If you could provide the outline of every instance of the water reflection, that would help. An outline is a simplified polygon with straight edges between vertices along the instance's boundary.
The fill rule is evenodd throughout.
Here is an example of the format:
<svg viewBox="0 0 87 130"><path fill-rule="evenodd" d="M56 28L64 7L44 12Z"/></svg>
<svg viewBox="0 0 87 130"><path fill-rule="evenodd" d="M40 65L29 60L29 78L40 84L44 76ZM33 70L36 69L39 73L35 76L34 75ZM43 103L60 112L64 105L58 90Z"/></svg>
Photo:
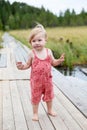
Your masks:
<svg viewBox="0 0 87 130"><path fill-rule="evenodd" d="M56 69L60 71L60 72L66 76L71 76L79 78L87 81L87 75L85 74L81 71L80 72L80 68L82 68L82 66L75 66L72 70L68 68L66 68L56 67Z"/></svg>

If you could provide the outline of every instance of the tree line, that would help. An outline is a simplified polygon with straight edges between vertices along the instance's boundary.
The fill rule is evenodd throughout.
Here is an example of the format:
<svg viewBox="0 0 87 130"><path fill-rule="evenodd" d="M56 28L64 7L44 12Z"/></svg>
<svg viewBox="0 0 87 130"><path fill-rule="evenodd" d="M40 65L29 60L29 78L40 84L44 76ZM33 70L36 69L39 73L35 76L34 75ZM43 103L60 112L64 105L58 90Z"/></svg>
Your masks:
<svg viewBox="0 0 87 130"><path fill-rule="evenodd" d="M60 16L55 15L51 12L48 10L44 10L46 9L42 6L41 8L37 8L32 6L26 5L28 4L17 2L13 2L15 3L10 4L9 0L5 1L6 0L0 0L0 30L18 29L27 29L32 27L37 21L42 24L46 27L50 27L67 26L80 26L87 25L87 11L86 13L84 9L81 10L83 11L79 12L81 13L77 15L74 9L70 12L70 11L68 8L64 13L60 12L59 15Z"/></svg>

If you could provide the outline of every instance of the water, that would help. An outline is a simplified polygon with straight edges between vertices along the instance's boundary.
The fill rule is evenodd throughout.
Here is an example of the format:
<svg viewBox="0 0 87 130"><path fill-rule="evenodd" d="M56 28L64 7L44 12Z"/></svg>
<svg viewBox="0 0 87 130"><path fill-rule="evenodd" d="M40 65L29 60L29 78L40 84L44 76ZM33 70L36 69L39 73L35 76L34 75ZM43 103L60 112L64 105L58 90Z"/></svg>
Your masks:
<svg viewBox="0 0 87 130"><path fill-rule="evenodd" d="M66 76L71 76L79 78L83 80L86 80L87 82L87 75L85 74L81 71L80 72L80 68L83 68L81 66L77 66L75 67L71 70L62 68L63 69L57 68L57 70L58 70Z"/></svg>

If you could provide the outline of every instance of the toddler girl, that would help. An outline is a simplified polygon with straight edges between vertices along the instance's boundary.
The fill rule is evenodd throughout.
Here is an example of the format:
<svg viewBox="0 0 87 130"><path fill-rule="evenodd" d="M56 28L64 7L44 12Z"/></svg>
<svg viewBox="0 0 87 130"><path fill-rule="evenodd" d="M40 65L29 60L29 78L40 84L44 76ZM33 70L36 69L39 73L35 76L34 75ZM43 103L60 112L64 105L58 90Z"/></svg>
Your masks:
<svg viewBox="0 0 87 130"><path fill-rule="evenodd" d="M30 34L29 41L32 47L32 50L30 51L29 58L26 64L23 65L20 61L20 65L18 62L17 64L17 68L22 70L27 69L30 67L31 67L30 86L31 84L31 100L33 108L33 116L32 120L37 121L39 120L38 115L38 109L39 103L41 100L42 99L46 102L47 106L47 110L48 114L52 116L56 116L56 114L53 110L52 107L52 103L54 96L53 87L51 71L51 66L56 66L60 64L64 61L64 55L63 53L59 59L55 59L53 55L51 50L47 48L45 48L46 41L47 39L47 35L46 31L42 25L38 24L34 29L33 28Z"/></svg>

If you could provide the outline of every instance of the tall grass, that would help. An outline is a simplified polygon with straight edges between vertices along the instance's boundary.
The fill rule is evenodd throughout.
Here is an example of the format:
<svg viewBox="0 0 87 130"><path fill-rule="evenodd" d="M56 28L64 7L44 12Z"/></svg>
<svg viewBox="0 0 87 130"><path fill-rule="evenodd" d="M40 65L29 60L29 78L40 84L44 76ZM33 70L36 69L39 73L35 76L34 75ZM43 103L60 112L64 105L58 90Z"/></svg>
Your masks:
<svg viewBox="0 0 87 130"><path fill-rule="evenodd" d="M62 53L65 53L65 60L63 65L68 67L71 68L74 66L72 65L83 64L87 64L87 28L86 26L84 27L71 27L61 28L63 27L55 28L46 28L48 36L48 40L46 46L46 47L50 47L48 48L52 49L53 53L55 57L55 58L59 58ZM15 31L10 31L10 34L14 36L14 37L22 42L26 45L31 48L31 46L28 42L28 38L29 36L30 30L17 30Z"/></svg>
<svg viewBox="0 0 87 130"><path fill-rule="evenodd" d="M3 47L1 43L2 41L2 39L3 31L0 31L0 48L2 48Z"/></svg>

